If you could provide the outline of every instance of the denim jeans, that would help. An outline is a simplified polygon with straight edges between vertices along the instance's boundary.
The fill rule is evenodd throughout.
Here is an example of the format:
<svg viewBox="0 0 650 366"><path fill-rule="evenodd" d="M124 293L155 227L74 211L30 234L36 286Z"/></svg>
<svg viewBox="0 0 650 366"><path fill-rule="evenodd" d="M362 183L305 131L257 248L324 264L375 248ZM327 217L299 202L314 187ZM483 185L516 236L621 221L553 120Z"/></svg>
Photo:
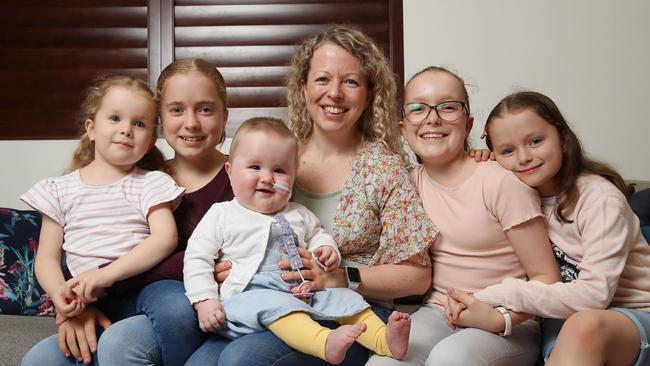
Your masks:
<svg viewBox="0 0 650 366"><path fill-rule="evenodd" d="M35 345L26 353L21 362L21 366L40 366L44 365L59 366L72 366L85 365L82 361L77 361L72 357L65 357L59 348L56 334L42 340ZM96 366L98 365L96 354L93 352L91 365Z"/></svg>
<svg viewBox="0 0 650 366"><path fill-rule="evenodd" d="M257 365L262 366L324 366L329 364L319 358L301 353L291 348L269 331L265 331L246 335L231 341L217 335L211 335L207 341L191 356L186 365L190 366L194 365L249 366ZM370 352L356 342L348 351L346 358L341 365L355 366L364 364L368 358ZM383 321L387 321L392 310L373 304L372 309ZM325 326L332 328L339 327L336 322L320 322Z"/></svg>
<svg viewBox="0 0 650 366"><path fill-rule="evenodd" d="M555 345L560 331L566 319L561 319L543 318L541 323L542 333L542 354L544 361L548 360L551 352Z"/></svg>
<svg viewBox="0 0 650 366"><path fill-rule="evenodd" d="M113 324L103 333L98 345L97 359L100 365L109 365L122 366L131 365L135 366L162 365L161 352L155 337L154 331L150 321L145 315L136 315Z"/></svg>
<svg viewBox="0 0 650 366"><path fill-rule="evenodd" d="M46 365L57 366L84 365L83 362L75 360L73 357L65 357L59 348L56 334L39 342L30 349L22 359L21 366L35 366ZM94 306L101 310L112 321L118 321L127 318L135 314L135 293L128 293L121 296L108 299L97 302ZM96 329L100 345L104 340L104 336L103 329L99 327ZM98 358L96 353L92 353L92 365L98 365ZM133 341L130 345L137 345L138 341Z"/></svg>
<svg viewBox="0 0 650 366"><path fill-rule="evenodd" d="M163 280L148 285L142 290L137 298L136 308L139 315L114 324L106 330L103 336L107 342L100 341L99 354L100 365L164 365L168 366L183 365L187 359L205 341L205 336L199 328L196 313L185 295L183 283L175 280Z"/></svg>

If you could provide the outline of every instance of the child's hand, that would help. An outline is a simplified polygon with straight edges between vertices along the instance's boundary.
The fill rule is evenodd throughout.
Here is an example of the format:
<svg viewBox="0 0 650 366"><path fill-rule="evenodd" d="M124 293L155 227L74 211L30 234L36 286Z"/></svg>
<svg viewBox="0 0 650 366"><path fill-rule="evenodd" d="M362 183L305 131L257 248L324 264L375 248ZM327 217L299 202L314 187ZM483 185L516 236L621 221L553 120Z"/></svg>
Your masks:
<svg viewBox="0 0 650 366"><path fill-rule="evenodd" d="M328 246L321 246L313 250L314 258L318 263L320 263L326 272L330 272L337 268L338 256L336 252L332 247Z"/></svg>
<svg viewBox="0 0 650 366"><path fill-rule="evenodd" d="M222 250L219 250L217 259L215 259L214 273L214 277L217 283L220 285L226 280L229 275L232 268L232 262L223 258L223 254Z"/></svg>
<svg viewBox="0 0 650 366"><path fill-rule="evenodd" d="M200 329L204 332L213 332L224 327L226 320L225 313L221 304L217 299L210 299L198 302L193 305L198 314L198 318Z"/></svg>
<svg viewBox="0 0 650 366"><path fill-rule="evenodd" d="M470 149L468 153L469 156L475 158L473 159L477 162L484 162L490 160L494 161L496 158L495 154L489 150L485 149L478 150Z"/></svg>
<svg viewBox="0 0 650 366"><path fill-rule="evenodd" d="M78 314L82 312L85 308L85 303L82 301L73 293L69 296L66 296L65 285L63 285L52 297L53 302L57 313L67 318L73 317Z"/></svg>
<svg viewBox="0 0 650 366"><path fill-rule="evenodd" d="M455 326L470 327L476 328L495 333L503 331L504 325L503 317L499 312L489 305L483 302L478 300L468 293L456 289L450 288L448 291L448 302L461 304L460 308L465 307L467 309L460 311L454 319L453 315L450 316Z"/></svg>
<svg viewBox="0 0 650 366"><path fill-rule="evenodd" d="M106 275L105 270L97 268L84 272L65 282L65 293L66 297L71 297L74 292L82 302L87 303L97 301L97 298L105 288L109 287L114 283Z"/></svg>
<svg viewBox="0 0 650 366"><path fill-rule="evenodd" d="M462 303L457 301L453 298L451 296L447 296L447 302L445 308L445 320L448 326L453 329L456 329L456 321L458 320L459 316L463 311L468 308Z"/></svg>

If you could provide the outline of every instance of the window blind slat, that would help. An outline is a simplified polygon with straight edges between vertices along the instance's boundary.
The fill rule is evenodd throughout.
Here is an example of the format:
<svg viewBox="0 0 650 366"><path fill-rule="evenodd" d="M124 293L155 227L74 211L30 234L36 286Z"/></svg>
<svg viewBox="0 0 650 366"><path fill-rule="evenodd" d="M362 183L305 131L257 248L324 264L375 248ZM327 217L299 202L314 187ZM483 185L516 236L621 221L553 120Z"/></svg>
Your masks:
<svg viewBox="0 0 650 366"><path fill-rule="evenodd" d="M4 59L4 68L10 69L17 68L68 69L73 68L90 69L139 68L146 67L147 56L147 52L145 48L126 48L102 49L94 48L90 49L74 48L57 48L29 49L3 48L0 52L0 58Z"/></svg>
<svg viewBox="0 0 650 366"><path fill-rule="evenodd" d="M108 46L118 48L147 48L147 30L144 28L66 28L44 27L31 27L29 28L16 28L5 31L2 36L4 44L8 46L21 47L45 47L55 44L60 47L89 48L107 47Z"/></svg>
<svg viewBox="0 0 650 366"><path fill-rule="evenodd" d="M244 4L248 5L273 4L296 4L294 5L309 3L319 3L337 6L340 4L353 3L377 3L377 0L324 0L176 0L175 3L178 6L190 6L213 5L233 5Z"/></svg>
<svg viewBox="0 0 650 366"><path fill-rule="evenodd" d="M286 88L282 86L280 87L232 87L228 88L228 106L233 108L240 107L278 107L286 105Z"/></svg>
<svg viewBox="0 0 650 366"><path fill-rule="evenodd" d="M29 7L25 6L4 6L2 10L11 15L2 21L8 25L14 27L49 26L64 28L89 27L147 27L147 10L146 3L138 5L136 1L127 6L109 6L111 1L99 3L108 6L94 6L90 3L79 4L75 6L69 3L57 5L53 2L41 2L38 6L33 5Z"/></svg>
<svg viewBox="0 0 650 366"><path fill-rule="evenodd" d="M272 86L284 86L285 82L285 78L289 68L288 66L260 66L256 67L220 67L219 70L223 76L227 84L232 87Z"/></svg>
<svg viewBox="0 0 650 366"><path fill-rule="evenodd" d="M286 65L295 51L296 46L231 46L227 47L178 47L175 49L176 55L176 59L195 57L203 58L213 63L218 67L248 66L271 66Z"/></svg>
<svg viewBox="0 0 650 366"><path fill-rule="evenodd" d="M189 26L236 25L256 25L265 24L274 25L303 23L304 24L324 24L340 22L343 14L347 22L359 23L376 21L381 23L387 13L386 1L370 3L352 3L336 4L326 3L304 4L269 4L231 5L177 6L175 14L175 24L180 27Z"/></svg>
<svg viewBox="0 0 650 366"><path fill-rule="evenodd" d="M101 7L132 7L137 6L146 7L149 0L3 0L3 5L25 7L31 7L38 6L39 8L49 6L53 6L57 8L65 8L92 7L96 8Z"/></svg>

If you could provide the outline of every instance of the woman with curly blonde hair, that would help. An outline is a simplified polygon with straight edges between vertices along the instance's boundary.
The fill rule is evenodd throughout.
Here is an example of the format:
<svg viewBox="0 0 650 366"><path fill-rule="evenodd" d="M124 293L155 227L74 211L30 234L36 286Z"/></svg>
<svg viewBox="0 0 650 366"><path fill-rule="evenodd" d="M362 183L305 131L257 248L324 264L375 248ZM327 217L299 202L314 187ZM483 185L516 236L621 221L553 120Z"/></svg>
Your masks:
<svg viewBox="0 0 650 366"><path fill-rule="evenodd" d="M306 206L318 216L323 226L337 241L342 257L342 267L326 273L312 261L310 253L302 252L304 266L301 277L297 271L283 274L285 281L299 281L303 277L311 281L315 289L327 287L347 287L356 291L370 302L374 311L385 321L394 307L394 298L425 294L431 282L431 264L428 251L438 233L426 214L408 173L407 159L401 144L397 125L396 86L388 61L373 41L363 33L347 26L332 26L302 42L293 59L288 78L289 127L299 140L299 162L292 200ZM193 355L187 364L250 365L323 365L324 361L297 352L269 332L257 332L234 340L223 349L213 337ZM360 365L366 362L369 353L353 344L342 364ZM288 261L281 262L281 267L289 268ZM226 269L217 267L220 274ZM219 352L218 362L213 361Z"/></svg>
<svg viewBox="0 0 650 366"><path fill-rule="evenodd" d="M308 39L293 57L287 81L288 93L287 98L289 114L289 126L295 133L300 143L305 143L313 131L313 122L309 113L302 86L303 82L307 78L312 58L317 48L326 43L337 45L359 60L368 82L367 86L373 98L368 106L359 119L357 129L361 136L369 140L381 142L392 152L404 155L397 122L398 115L396 86L394 76L386 58L374 42L367 35L347 26L332 26L326 30Z"/></svg>

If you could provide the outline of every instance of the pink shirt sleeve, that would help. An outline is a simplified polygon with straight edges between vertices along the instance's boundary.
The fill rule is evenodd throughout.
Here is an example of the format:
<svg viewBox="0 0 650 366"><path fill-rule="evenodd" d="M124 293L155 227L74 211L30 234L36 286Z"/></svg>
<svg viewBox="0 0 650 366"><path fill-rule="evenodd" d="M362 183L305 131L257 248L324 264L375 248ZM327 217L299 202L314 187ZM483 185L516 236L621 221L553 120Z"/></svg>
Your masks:
<svg viewBox="0 0 650 366"><path fill-rule="evenodd" d="M147 216L151 208L159 204L168 202L172 211L179 205L185 189L178 186L176 184L170 176L160 171L151 171L146 174L140 200L141 211Z"/></svg>
<svg viewBox="0 0 650 366"><path fill-rule="evenodd" d="M515 226L523 223L541 215L541 209L540 198L536 191L519 180L513 173L504 170L501 176L494 182L495 186L484 190L487 208L499 221L504 231L508 230Z"/></svg>
<svg viewBox="0 0 650 366"><path fill-rule="evenodd" d="M494 285L476 293L475 298L493 305L502 305L514 311L524 312L540 316L555 318L566 318L578 311L588 309L604 309L608 307L613 297L628 256L632 230L630 217L623 205L628 205L618 197L593 195L582 207L577 207L573 225L576 236L564 238L569 245L580 245L584 257L577 267L580 271L577 279L569 283L546 284L536 281L524 281L511 278L505 280L500 284Z"/></svg>
<svg viewBox="0 0 650 366"><path fill-rule="evenodd" d="M65 226L65 216L60 201L62 196L56 183L55 178L45 178L37 183L28 191L20 197L22 201L23 201L34 209L49 217L61 226Z"/></svg>

